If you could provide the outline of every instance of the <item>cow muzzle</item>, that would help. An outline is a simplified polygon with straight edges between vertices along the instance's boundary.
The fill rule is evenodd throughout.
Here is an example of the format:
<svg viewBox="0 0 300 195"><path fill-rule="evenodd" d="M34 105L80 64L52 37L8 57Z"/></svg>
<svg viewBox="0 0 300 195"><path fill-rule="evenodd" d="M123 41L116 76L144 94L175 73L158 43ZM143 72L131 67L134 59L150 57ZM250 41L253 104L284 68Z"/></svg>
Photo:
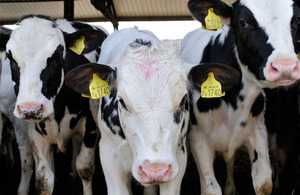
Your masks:
<svg viewBox="0 0 300 195"><path fill-rule="evenodd" d="M18 105L17 107L17 111L21 119L23 119L29 121L39 121L41 120L43 116L44 107L41 103L41 105L31 104L26 104L22 105Z"/></svg>
<svg viewBox="0 0 300 195"><path fill-rule="evenodd" d="M156 184L168 182L171 180L172 170L172 165L170 164L167 165L156 163L152 164L148 164L141 166L139 166L138 173L139 174L141 179L141 183L148 184Z"/></svg>
<svg viewBox="0 0 300 195"><path fill-rule="evenodd" d="M278 59L273 61L270 63L270 67L268 72L269 76L269 80L270 80L279 84L280 85L288 85L293 83L298 79L299 79L300 74L299 69L299 65L297 60L286 58L281 58L283 59Z"/></svg>

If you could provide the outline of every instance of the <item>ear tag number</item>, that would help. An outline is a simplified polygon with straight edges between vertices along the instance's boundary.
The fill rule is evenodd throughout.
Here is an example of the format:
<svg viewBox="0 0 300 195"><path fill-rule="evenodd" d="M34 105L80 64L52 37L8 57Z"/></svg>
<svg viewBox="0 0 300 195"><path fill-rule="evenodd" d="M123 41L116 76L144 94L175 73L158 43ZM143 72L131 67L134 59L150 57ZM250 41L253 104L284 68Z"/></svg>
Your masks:
<svg viewBox="0 0 300 195"><path fill-rule="evenodd" d="M225 92L222 93L222 88L220 82L219 82L215 79L214 74L213 72L210 72L209 71L207 80L201 85L201 97L204 98L218 98L224 96L225 96Z"/></svg>
<svg viewBox="0 0 300 195"><path fill-rule="evenodd" d="M69 49L76 53L76 54L81 55L81 54L85 47L84 42L85 38L86 37L82 36L80 38L74 41L74 45L69 47Z"/></svg>
<svg viewBox="0 0 300 195"><path fill-rule="evenodd" d="M102 97L107 96L111 94L109 86L107 82L103 80L95 73L93 75L93 79L89 86L89 88L91 96L84 94L80 94L84 97L95 99L100 99Z"/></svg>
<svg viewBox="0 0 300 195"><path fill-rule="evenodd" d="M209 8L208 10L208 14L205 18L205 26L202 25L202 28L205 29L210 30L214 30L221 29L223 26L222 20L220 16L216 15L213 10L213 8Z"/></svg>

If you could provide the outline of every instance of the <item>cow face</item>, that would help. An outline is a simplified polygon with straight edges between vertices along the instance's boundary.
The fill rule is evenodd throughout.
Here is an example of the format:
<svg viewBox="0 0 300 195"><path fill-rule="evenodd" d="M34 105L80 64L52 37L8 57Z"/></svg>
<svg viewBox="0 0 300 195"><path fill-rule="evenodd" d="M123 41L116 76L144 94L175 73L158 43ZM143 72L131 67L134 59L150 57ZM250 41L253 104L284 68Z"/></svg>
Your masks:
<svg viewBox="0 0 300 195"><path fill-rule="evenodd" d="M275 87L281 85L288 85L293 83L300 77L299 64L296 53L300 51L297 45L297 39L299 32L299 20L300 14L298 5L292 0L240 0L229 6L218 0L190 0L188 6L193 15L205 26L204 19L209 8L213 8L215 13L222 17L223 22L231 26L231 30L234 34L235 43L233 46L244 75L252 80L262 87Z"/></svg>
<svg viewBox="0 0 300 195"><path fill-rule="evenodd" d="M17 95L17 99L14 113L16 117L30 121L39 121L49 116L54 111L53 102L63 83L64 75L63 66L67 48L75 42L73 41L77 39L82 35L86 36L92 31L78 31L72 34L65 34L60 30L52 19L42 16L37 16L29 15L20 20L18 28L12 32L6 46L7 56L10 62L12 73L12 78L15 84L15 91ZM87 45L89 40L87 38L84 43ZM83 52L90 52L90 48Z"/></svg>
<svg viewBox="0 0 300 195"><path fill-rule="evenodd" d="M122 64L118 65L117 71L112 69L108 66L96 64L88 64L77 68L67 74L65 83L79 93L90 93L87 89L91 80L93 73L97 73L101 78L117 89L116 98L117 103L116 106L117 113L112 113L118 116L121 127L129 144L133 157L132 172L134 177L140 182L144 184L169 182L177 175L179 168L177 155L182 152L186 156L185 139L187 129L189 113L188 110L189 104L187 96L187 77L185 73L183 64L176 53L175 50L161 44L155 44L151 42L146 42L141 40L137 40L128 46L127 51L121 60ZM100 117L104 115L99 113L99 123L105 119Z"/></svg>

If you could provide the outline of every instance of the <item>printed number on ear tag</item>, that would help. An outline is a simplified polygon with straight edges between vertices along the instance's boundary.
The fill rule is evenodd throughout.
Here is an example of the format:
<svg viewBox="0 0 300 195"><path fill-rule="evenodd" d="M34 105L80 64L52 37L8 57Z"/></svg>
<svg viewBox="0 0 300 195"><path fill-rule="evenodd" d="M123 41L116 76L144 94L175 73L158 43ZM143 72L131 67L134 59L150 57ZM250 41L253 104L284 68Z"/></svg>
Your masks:
<svg viewBox="0 0 300 195"><path fill-rule="evenodd" d="M93 75L93 79L89 86L89 88L91 96L84 94L80 94L84 97L95 99L100 99L102 97L107 96L111 94L109 86L107 82L103 80L95 73Z"/></svg>
<svg viewBox="0 0 300 195"><path fill-rule="evenodd" d="M205 26L202 25L203 30L204 29L211 30L215 30L219 29L223 27L223 25L221 17L215 14L213 10L213 8L209 8L208 10L208 14L205 18Z"/></svg>
<svg viewBox="0 0 300 195"><path fill-rule="evenodd" d="M220 82L219 82L215 79L214 74L213 72L210 72L209 71L207 80L201 85L201 97L204 98L218 98L224 96L225 96L225 92L222 93L222 88Z"/></svg>
<svg viewBox="0 0 300 195"><path fill-rule="evenodd" d="M74 41L74 45L69 47L69 49L76 53L76 54L81 55L81 54L85 47L84 42L85 38L86 37L82 36L80 38Z"/></svg>

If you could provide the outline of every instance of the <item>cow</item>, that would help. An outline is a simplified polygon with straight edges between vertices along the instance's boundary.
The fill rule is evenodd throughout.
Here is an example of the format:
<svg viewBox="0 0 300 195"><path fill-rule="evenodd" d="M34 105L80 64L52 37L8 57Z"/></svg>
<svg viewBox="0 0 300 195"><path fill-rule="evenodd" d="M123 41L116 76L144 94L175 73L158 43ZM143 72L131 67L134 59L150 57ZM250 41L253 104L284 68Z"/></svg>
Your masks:
<svg viewBox="0 0 300 195"><path fill-rule="evenodd" d="M55 21L50 17L42 15L26 15L19 20L18 27L10 35L6 45L6 55L9 60L12 73L12 79L14 83L14 89L17 96L15 105L14 114L17 118L30 122L28 134L35 162L36 190L38 194L51 194L53 191L54 183L53 144L57 144L60 151L66 152L67 142L75 133L79 133L83 136L83 140L80 152L76 160L76 166L78 174L82 181L84 194L92 194L92 177L94 169L94 148L97 140L98 130L89 107L89 100L74 92L64 84L64 75L73 68L83 63L91 62L95 62L99 55L101 44L107 35L106 31L100 29L81 22L69 22L62 20Z"/></svg>
<svg viewBox="0 0 300 195"><path fill-rule="evenodd" d="M191 69L189 77L194 83L199 82L191 88L191 97L193 112L191 116L191 130L188 137L191 149L199 172L201 189L202 194L221 194L222 191L214 175L213 164L215 151L222 153L227 164L227 179L225 187L225 194L235 194L235 188L233 178L233 167L235 151L244 144L247 148L252 166L251 173L255 194L270 194L272 190L272 171L270 165L267 133L264 116L266 104L266 95L263 88L287 87L295 84L300 75L299 64L296 53L298 26L300 13L298 5L292 0L238 0L230 6L219 0L189 0L188 7L193 16L201 23L204 29L197 29L187 34L182 41L181 56L184 61L194 64L201 63L221 63L234 68L241 73L241 83L225 94L216 98L203 98L201 92L202 80L197 77L201 73L195 68ZM213 11L217 18L205 17ZM220 29L206 30L214 25ZM217 23L210 24L209 19Z"/></svg>
<svg viewBox="0 0 300 195"><path fill-rule="evenodd" d="M15 105L16 100L16 96L14 90L14 84L11 77L11 73L9 61L6 57L5 51L2 51L1 54L0 65L1 65L0 88L0 112L7 117L12 124L17 143L18 143L18 147L20 155L21 167L21 174L20 181L18 189L18 194L23 195L28 194L29 190L30 182L33 171L33 162L32 153L28 138L27 139L28 133L28 122L22 120L15 117L13 113ZM5 128L2 125L2 117L1 120L1 145L7 140L2 140L2 128Z"/></svg>
<svg viewBox="0 0 300 195"><path fill-rule="evenodd" d="M68 73L65 79L67 85L79 93L90 95L95 92L89 90L95 74L106 83L102 91L100 100L90 100L99 102L98 121L101 137L99 145L100 151L100 158L107 184L108 194L131 194L130 185L130 173L141 184L147 187L145 193L149 193L149 189L153 189L152 185L159 185L160 194L180 194L180 184L185 171L187 159L186 137L189 120L189 113L188 82L187 77L188 65L181 61L175 47L164 45L152 32L135 27L113 32L103 43L100 57L97 63L92 63L79 66ZM217 64L209 66L203 65L207 70L214 69L216 75L224 80L224 85L229 87L235 83L222 78L232 76L233 69ZM106 91L110 87L110 92Z"/></svg>

